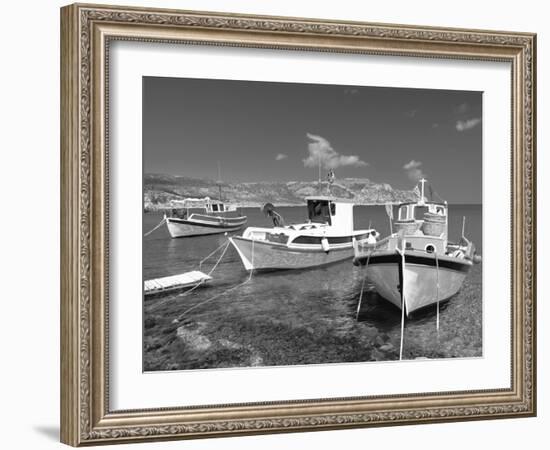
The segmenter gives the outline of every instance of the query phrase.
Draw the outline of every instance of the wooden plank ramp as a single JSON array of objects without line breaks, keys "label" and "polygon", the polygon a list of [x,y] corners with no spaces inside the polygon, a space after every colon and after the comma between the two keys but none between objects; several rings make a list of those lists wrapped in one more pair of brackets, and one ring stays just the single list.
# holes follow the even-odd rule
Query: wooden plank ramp
[{"label": "wooden plank ramp", "polygon": [[195,286],[200,283],[204,284],[212,280],[212,277],[200,271],[191,271],[186,273],[154,279],[144,281],[144,293],[146,297],[161,294],[168,293],[189,287]]}]

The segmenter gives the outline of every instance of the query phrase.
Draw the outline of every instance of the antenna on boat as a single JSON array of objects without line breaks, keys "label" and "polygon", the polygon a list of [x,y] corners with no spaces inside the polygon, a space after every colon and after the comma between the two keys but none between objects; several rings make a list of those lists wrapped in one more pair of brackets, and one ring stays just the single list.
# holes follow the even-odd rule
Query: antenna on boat
[{"label": "antenna on boat", "polygon": [[327,175],[327,192],[329,196],[331,193],[331,187],[335,180],[335,174],[333,169],[330,169]]},{"label": "antenna on boat", "polygon": [[418,181],[421,183],[421,199],[419,203],[422,204],[424,204],[424,197],[425,199],[424,192],[425,192],[424,189],[425,183],[428,181],[424,178],[423,178]]},{"label": "antenna on boat", "polygon": [[322,188],[321,169],[321,156],[319,153],[318,162],[318,184],[319,194],[321,194]]},{"label": "antenna on boat", "polygon": [[217,161],[217,167],[218,173],[217,182],[219,193],[219,198],[220,202],[223,201],[222,196],[222,189],[221,184],[222,186],[221,174],[220,161]]}]

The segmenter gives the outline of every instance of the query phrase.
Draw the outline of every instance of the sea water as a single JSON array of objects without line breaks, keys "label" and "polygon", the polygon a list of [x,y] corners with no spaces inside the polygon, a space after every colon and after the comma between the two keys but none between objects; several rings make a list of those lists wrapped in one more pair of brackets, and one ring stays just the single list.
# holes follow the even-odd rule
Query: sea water
[{"label": "sea water", "polygon": [[[381,298],[366,279],[361,307],[357,313],[365,272],[348,260],[321,268],[296,271],[277,271],[253,274],[250,281],[234,248],[230,245],[212,275],[212,282],[189,293],[182,292],[171,296],[143,300],[144,322],[143,360],[145,371],[315,364],[393,360],[399,358],[401,311]],[[439,358],[480,357],[482,353],[482,264],[473,266],[459,293],[440,306],[440,330],[436,331],[436,307],[429,307],[405,319],[404,358]],[[201,271],[209,272],[223,251],[227,238],[224,234],[171,240],[164,226],[143,239],[143,280],[172,275],[199,269],[200,261],[217,248],[222,247],[215,255],[203,263]],[[466,218],[464,230],[466,237],[476,245],[478,254],[482,254],[482,205],[450,205],[449,241],[458,241],[462,232],[463,217]],[[384,236],[390,233],[389,221],[384,206],[355,206],[355,229],[374,227]],[[272,226],[271,220],[263,215],[259,208],[243,208],[241,212],[248,217],[247,226]],[[307,213],[305,207],[280,207],[279,211],[287,223],[304,222]],[[149,213],[143,215],[143,230],[144,234],[162,220],[162,214]],[[181,314],[193,307],[189,313]]]}]

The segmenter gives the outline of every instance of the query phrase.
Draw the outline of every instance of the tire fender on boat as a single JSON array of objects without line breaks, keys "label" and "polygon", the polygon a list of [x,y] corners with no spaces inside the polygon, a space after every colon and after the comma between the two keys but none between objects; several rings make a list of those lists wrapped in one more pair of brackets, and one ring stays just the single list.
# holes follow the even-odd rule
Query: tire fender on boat
[{"label": "tire fender on boat", "polygon": [[321,245],[323,250],[328,254],[330,249],[330,246],[327,238],[325,237],[324,236],[321,240]]}]

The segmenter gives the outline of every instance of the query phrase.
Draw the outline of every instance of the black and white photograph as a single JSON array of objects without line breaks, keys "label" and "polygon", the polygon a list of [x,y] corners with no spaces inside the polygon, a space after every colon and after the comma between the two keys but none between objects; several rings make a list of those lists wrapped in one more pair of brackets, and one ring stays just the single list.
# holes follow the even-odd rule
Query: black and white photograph
[{"label": "black and white photograph", "polygon": [[543,322],[550,316],[550,285],[545,283],[550,237],[543,229],[550,212],[544,192],[550,192],[550,133],[545,125],[550,117],[550,30],[545,2],[464,1],[445,7],[436,0],[418,2],[179,0],[77,3],[55,0],[4,3],[2,93],[3,290],[2,355],[2,448],[9,450],[57,450],[76,447],[151,450],[339,450],[391,449],[454,450],[543,448],[550,426],[550,336]]},{"label": "black and white photograph", "polygon": [[382,87],[179,78],[143,77],[143,368],[144,372],[393,361],[419,359],[483,357],[482,234],[482,92]]}]

